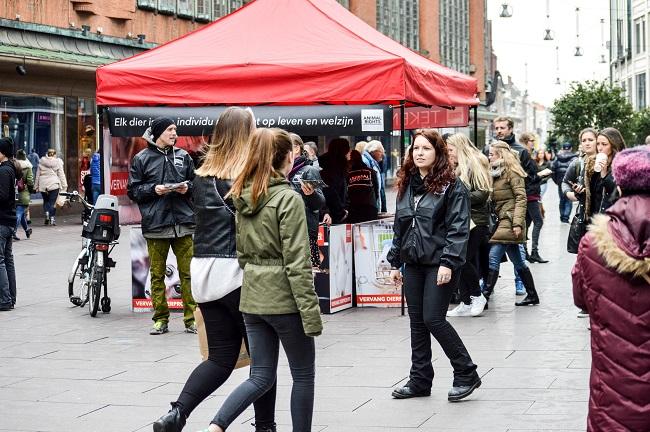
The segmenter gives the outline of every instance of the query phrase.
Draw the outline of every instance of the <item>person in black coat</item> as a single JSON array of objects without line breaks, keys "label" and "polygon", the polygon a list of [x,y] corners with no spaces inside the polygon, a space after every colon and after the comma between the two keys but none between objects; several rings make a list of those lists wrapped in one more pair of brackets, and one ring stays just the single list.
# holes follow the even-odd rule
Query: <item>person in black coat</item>
[{"label": "person in black coat", "polygon": [[350,145],[348,140],[343,138],[335,138],[329,143],[328,152],[319,157],[319,165],[322,169],[321,174],[322,178],[328,187],[323,190],[326,202],[326,206],[323,212],[326,220],[330,219],[335,224],[346,222],[347,214],[345,207],[347,200],[347,155],[350,150]]},{"label": "person in black coat", "polygon": [[556,158],[553,162],[551,168],[553,172],[553,179],[557,186],[560,199],[559,207],[560,209],[560,218],[562,223],[569,223],[569,221],[572,209],[572,203],[562,191],[562,183],[568,169],[571,164],[578,156],[577,154],[572,152],[572,148],[571,143],[566,142],[562,145],[562,149],[557,153]]},{"label": "person in black coat", "polygon": [[358,151],[352,150],[350,153],[349,167],[347,179],[348,191],[348,204],[347,202],[348,216],[346,222],[353,224],[377,219],[378,211],[377,204],[379,202],[379,185],[377,177],[372,169],[368,168],[363,161],[362,156]]},{"label": "person in black coat", "polygon": [[322,189],[324,183],[321,179],[320,175],[319,168],[313,166],[313,162],[306,153],[303,142],[298,134],[290,133],[294,152],[294,163],[292,168],[287,177],[294,188],[302,197],[305,207],[310,247],[311,262],[313,267],[319,267],[321,263],[320,260],[320,254],[317,243],[320,213],[325,205],[325,198]]},{"label": "person in black coat", "polygon": [[14,144],[12,138],[0,138],[0,311],[8,311],[14,308],[16,301],[16,279],[12,245],[13,236],[16,225],[16,198],[15,193],[16,181],[22,174],[12,160],[14,153]]},{"label": "person in black coat", "polygon": [[481,385],[476,366],[459,336],[446,318],[447,311],[451,296],[460,278],[460,269],[465,262],[470,224],[470,198],[466,186],[456,178],[450,162],[446,144],[438,132],[428,129],[417,132],[404,163],[398,173],[398,195],[393,229],[394,233],[393,243],[387,257],[392,267],[391,278],[396,284],[403,282],[408,308],[411,332],[412,363],[408,383],[394,390],[392,396],[399,399],[426,396],[430,395],[434,373],[432,365],[431,334],[436,339],[449,359],[454,370],[453,388],[448,392],[448,401],[457,401],[468,396]]}]

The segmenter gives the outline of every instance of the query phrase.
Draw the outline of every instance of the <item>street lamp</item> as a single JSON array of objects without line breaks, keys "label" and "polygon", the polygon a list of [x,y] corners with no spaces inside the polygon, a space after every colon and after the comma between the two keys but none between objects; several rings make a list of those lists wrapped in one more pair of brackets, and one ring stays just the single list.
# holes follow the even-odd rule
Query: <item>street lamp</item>
[{"label": "street lamp", "polygon": [[507,18],[512,17],[513,10],[511,6],[507,3],[509,2],[505,2],[501,4],[502,8],[501,12],[499,16],[502,18]]},{"label": "street lamp", "polygon": [[556,51],[556,79],[555,84],[557,85],[561,85],[561,83],[559,75],[559,46],[556,45],[555,49]]},{"label": "street lamp", "polygon": [[554,39],[552,33],[550,23],[550,7],[549,0],[546,0],[546,13],[547,29],[545,30],[545,34],[544,39],[545,41]]},{"label": "street lamp", "polygon": [[580,39],[579,28],[579,7],[576,7],[576,50],[574,54],[574,56],[579,57],[583,55],[580,46],[579,37]]},{"label": "street lamp", "polygon": [[600,59],[599,63],[603,64],[607,62],[605,58],[605,53],[604,55],[605,50],[604,33],[604,29],[605,19],[601,17],[600,21],[601,27],[601,48],[603,52],[601,55],[601,59]]}]

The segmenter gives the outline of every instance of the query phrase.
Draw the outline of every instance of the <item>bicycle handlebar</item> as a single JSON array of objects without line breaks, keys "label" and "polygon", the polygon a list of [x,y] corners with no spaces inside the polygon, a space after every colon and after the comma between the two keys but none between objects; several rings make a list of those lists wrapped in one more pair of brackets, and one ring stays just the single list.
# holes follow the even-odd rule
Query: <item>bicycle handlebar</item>
[{"label": "bicycle handlebar", "polygon": [[90,210],[94,209],[94,205],[91,204],[86,201],[78,192],[79,191],[73,191],[71,192],[59,192],[60,195],[64,196],[69,197],[71,202],[78,201],[76,200],[80,201],[85,208]]}]

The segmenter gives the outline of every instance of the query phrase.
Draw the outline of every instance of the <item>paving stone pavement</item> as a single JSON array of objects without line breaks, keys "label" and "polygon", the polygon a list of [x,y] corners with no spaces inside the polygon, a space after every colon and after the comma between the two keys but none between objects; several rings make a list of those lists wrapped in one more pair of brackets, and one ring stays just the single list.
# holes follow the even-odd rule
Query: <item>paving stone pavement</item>
[{"label": "paving stone pavement", "polygon": [[[467,345],[483,380],[483,386],[464,402],[448,403],[445,396],[452,382],[452,370],[446,357],[434,342],[434,366],[436,374],[431,397],[408,400],[392,400],[390,389],[406,381],[410,364],[408,320],[396,309],[362,308],[324,316],[325,333],[316,339],[317,353],[316,397],[313,430],[330,432],[431,431],[513,432],[518,431],[583,431],[586,427],[590,357],[588,320],[576,318],[577,309],[572,305],[570,273],[575,257],[564,251],[568,225],[559,223],[556,189],[552,183],[544,199],[548,211],[539,250],[551,263],[531,265],[542,303],[539,307],[516,308],[511,264],[506,264],[489,310],[482,317],[450,319]],[[151,422],[167,411],[199,358],[197,336],[184,333],[181,314],[172,317],[169,334],[149,337],[150,315],[130,313],[130,268],[127,226],[122,230],[122,242],[113,253],[118,267],[108,275],[113,311],[91,319],[86,309],[73,308],[67,299],[66,276],[80,246],[80,227],[75,216],[64,217],[58,227],[42,227],[36,219],[32,239],[15,243],[14,251],[18,275],[18,307],[12,312],[0,312],[0,431],[96,432],[151,431]],[[228,393],[247,376],[248,368],[237,370],[228,381],[193,413],[184,430],[191,432],[205,428]],[[290,431],[289,403],[291,380],[286,360],[282,354],[278,374],[277,430]],[[246,410],[229,430],[251,431],[252,409]]]}]

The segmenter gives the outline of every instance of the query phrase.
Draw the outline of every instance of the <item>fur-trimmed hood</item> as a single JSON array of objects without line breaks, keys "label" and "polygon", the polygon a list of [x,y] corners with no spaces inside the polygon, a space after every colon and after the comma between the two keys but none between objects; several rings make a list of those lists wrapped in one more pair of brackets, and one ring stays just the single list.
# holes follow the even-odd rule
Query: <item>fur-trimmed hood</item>
[{"label": "fur-trimmed hood", "polygon": [[615,269],[619,273],[629,274],[635,277],[643,277],[650,285],[650,221],[647,216],[650,211],[650,195],[635,195],[628,197],[624,197],[608,210],[606,215],[597,215],[593,217],[590,231],[593,236],[595,246],[598,252],[603,258],[608,267]]}]

